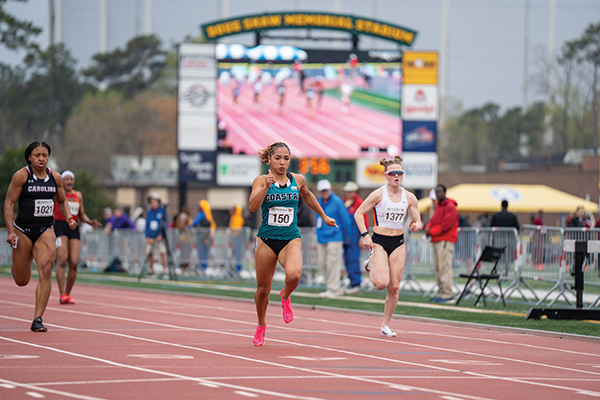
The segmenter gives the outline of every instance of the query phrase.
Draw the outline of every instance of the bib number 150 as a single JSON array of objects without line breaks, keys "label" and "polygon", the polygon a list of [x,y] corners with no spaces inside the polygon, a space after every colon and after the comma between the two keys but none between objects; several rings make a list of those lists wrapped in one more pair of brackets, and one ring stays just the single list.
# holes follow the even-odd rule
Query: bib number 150
[{"label": "bib number 150", "polygon": [[290,226],[293,220],[293,208],[278,207],[274,207],[269,210],[268,224],[272,226],[278,226],[285,227]]}]

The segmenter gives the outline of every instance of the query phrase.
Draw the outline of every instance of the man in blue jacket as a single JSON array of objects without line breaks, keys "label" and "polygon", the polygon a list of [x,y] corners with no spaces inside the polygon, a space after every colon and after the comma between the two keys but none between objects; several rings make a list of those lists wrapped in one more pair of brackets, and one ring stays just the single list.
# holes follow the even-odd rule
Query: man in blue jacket
[{"label": "man in blue jacket", "polygon": [[167,215],[166,211],[161,204],[161,200],[158,194],[154,193],[149,196],[150,207],[147,211],[146,218],[146,226],[145,230],[146,242],[146,254],[148,257],[149,268],[150,270],[149,274],[154,275],[154,270],[153,266],[155,254],[160,254],[162,264],[164,269],[167,270],[166,243],[165,239],[162,234],[166,232]]},{"label": "man in blue jacket", "polygon": [[349,240],[351,221],[348,212],[342,199],[335,195],[331,189],[331,183],[327,180],[321,180],[317,182],[317,190],[320,195],[318,200],[320,205],[327,215],[335,219],[338,223],[338,227],[327,226],[317,214],[316,219],[316,226],[318,257],[318,265],[325,279],[327,291],[318,294],[322,297],[333,298],[344,293],[340,289],[340,277],[341,267],[343,260],[343,245],[345,241]]}]

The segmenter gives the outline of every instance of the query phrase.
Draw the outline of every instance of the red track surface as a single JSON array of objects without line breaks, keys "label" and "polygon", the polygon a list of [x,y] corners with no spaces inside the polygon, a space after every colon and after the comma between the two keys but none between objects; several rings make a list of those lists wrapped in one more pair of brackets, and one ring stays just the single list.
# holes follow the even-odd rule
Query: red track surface
[{"label": "red track surface", "polygon": [[129,290],[77,285],[73,294],[76,304],[60,306],[55,291],[44,318],[48,333],[30,333],[35,280],[23,288],[17,287],[9,277],[0,279],[0,399],[30,398],[123,399],[180,399],[191,398],[214,399],[280,398],[293,399],[445,399],[586,399],[600,396],[600,341],[579,340],[404,319],[393,320],[391,326],[399,335],[389,340],[379,335],[380,316],[296,307],[294,320],[289,326],[282,322],[279,303],[271,302],[265,347],[251,346],[255,323],[254,303]]},{"label": "red track surface", "polygon": [[338,159],[354,159],[362,157],[360,147],[376,146],[384,149],[391,143],[401,149],[401,118],[353,104],[347,114],[342,112],[342,101],[324,95],[321,107],[316,107],[316,96],[311,109],[306,106],[306,99],[297,86],[288,80],[284,106],[280,108],[276,86],[265,86],[260,96],[259,104],[254,104],[252,85],[243,85],[237,106],[233,101],[232,87],[219,85],[217,116],[227,124],[228,138],[232,145],[234,153],[244,152],[251,155],[276,141],[283,141],[289,144],[293,157],[328,157]]}]

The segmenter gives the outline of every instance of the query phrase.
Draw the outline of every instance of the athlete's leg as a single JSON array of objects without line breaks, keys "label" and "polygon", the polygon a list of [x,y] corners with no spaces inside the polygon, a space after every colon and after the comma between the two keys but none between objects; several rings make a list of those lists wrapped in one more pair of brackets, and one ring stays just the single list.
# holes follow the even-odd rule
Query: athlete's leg
[{"label": "athlete's leg", "polygon": [[[60,292],[70,295],[72,289],[76,279],[77,275],[77,270],[80,259],[81,249],[81,243],[80,239],[69,239],[69,260],[68,265],[69,265],[67,277],[66,288],[64,292]],[[58,254],[58,248],[57,251]]]},{"label": "athlete's leg", "polygon": [[34,318],[41,317],[45,311],[51,291],[51,277],[56,255],[55,240],[54,229],[49,229],[41,235],[33,246],[32,251],[33,257],[36,261],[39,277],[38,283],[36,287],[36,300]]},{"label": "athlete's leg", "polygon": [[382,326],[387,326],[389,323],[398,303],[400,282],[402,279],[405,261],[405,245],[402,245],[394,250],[389,257],[389,283],[387,287],[387,292],[384,304],[384,314]]},{"label": "athlete's leg", "polygon": [[255,254],[255,264],[257,284],[257,289],[254,296],[257,313],[258,323],[259,326],[266,326],[266,313],[269,301],[269,296],[271,289],[272,281],[277,263],[277,257],[271,248],[264,243],[259,237],[258,239]]},{"label": "athlete's leg", "polygon": [[382,246],[378,244],[373,244],[373,253],[369,259],[370,277],[372,283],[377,290],[382,290],[387,288],[390,282],[390,271],[388,263],[388,257],[386,252]]},{"label": "athlete's leg", "polygon": [[297,287],[301,278],[303,262],[302,261],[302,243],[300,238],[296,238],[288,243],[279,255],[279,261],[285,271],[285,285],[284,290],[281,296],[283,300],[287,300],[292,293]]},{"label": "athlete's leg", "polygon": [[23,286],[27,285],[31,278],[32,260],[32,247],[33,245],[30,239],[23,233],[17,230],[16,229],[17,238],[16,247],[12,247],[12,259],[11,270],[14,281],[19,286]]},{"label": "athlete's leg", "polygon": [[69,254],[70,250],[70,239],[66,235],[62,235],[56,238],[56,269],[55,274],[60,296],[65,293],[65,273],[67,264],[69,261],[69,274],[71,269],[69,260],[70,256]]}]

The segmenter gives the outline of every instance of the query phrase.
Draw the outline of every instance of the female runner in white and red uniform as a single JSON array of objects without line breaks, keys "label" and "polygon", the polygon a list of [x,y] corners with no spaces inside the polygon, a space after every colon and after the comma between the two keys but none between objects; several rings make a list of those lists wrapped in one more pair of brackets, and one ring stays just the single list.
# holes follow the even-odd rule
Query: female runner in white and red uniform
[{"label": "female runner in white and red uniform", "polygon": [[[80,233],[79,226],[73,230],[70,229],[64,216],[55,203],[54,212],[54,227],[56,238],[56,260],[57,262],[55,275],[59,290],[59,300],[60,304],[75,304],[70,294],[77,276],[77,268],[79,263],[81,251]],[[71,214],[77,221],[82,221],[89,224],[95,228],[101,227],[101,223],[95,219],[91,220],[84,211],[82,193],[74,190],[74,173],[67,170],[61,174],[66,198],[68,202]],[[69,267],[65,285],[65,273],[67,262]]]},{"label": "female runner in white and red uniform", "polygon": [[[31,279],[32,260],[35,259],[39,277],[36,288],[34,318],[30,329],[35,332],[46,332],[47,328],[42,324],[42,316],[46,308],[51,291],[51,279],[52,271],[55,260],[55,236],[53,228],[53,211],[55,198],[62,211],[71,230],[77,226],[77,221],[72,217],[69,208],[63,189],[63,182],[61,176],[47,167],[49,156],[51,152],[50,146],[43,142],[33,142],[25,150],[24,157],[28,165],[18,170],[13,176],[6,195],[4,207],[4,214],[7,231],[7,243],[12,246],[12,261],[11,270],[14,281],[19,286],[26,286]],[[15,219],[14,207],[17,202],[19,206],[18,214]]]}]

